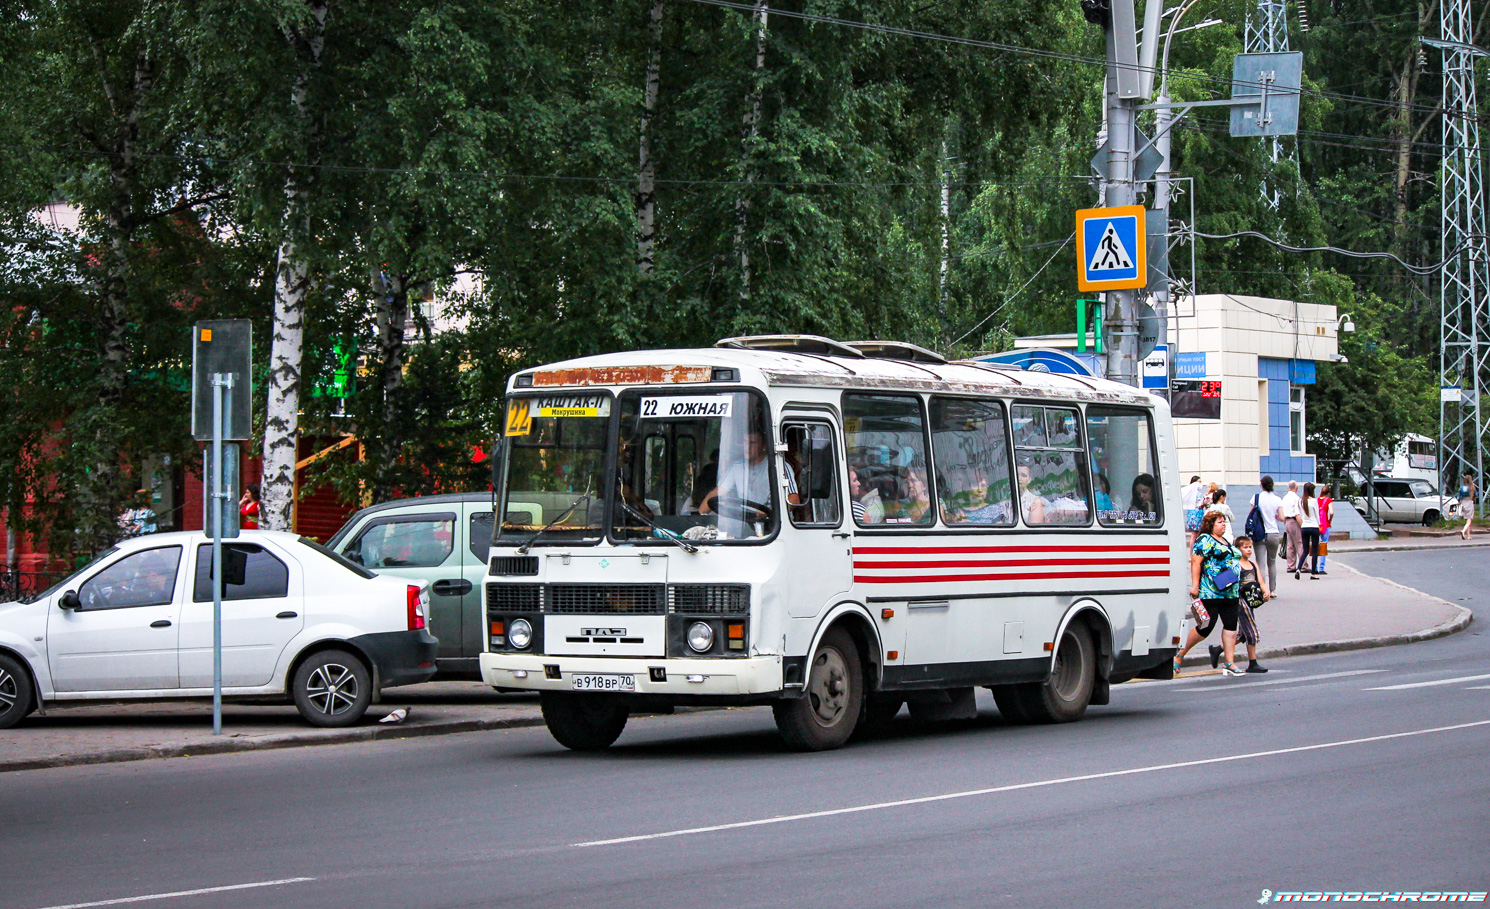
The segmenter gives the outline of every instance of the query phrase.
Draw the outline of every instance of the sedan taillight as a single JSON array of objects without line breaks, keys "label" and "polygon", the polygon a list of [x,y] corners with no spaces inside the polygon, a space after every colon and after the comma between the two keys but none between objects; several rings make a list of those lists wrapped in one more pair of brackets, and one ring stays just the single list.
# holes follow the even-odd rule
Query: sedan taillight
[{"label": "sedan taillight", "polygon": [[420,587],[415,585],[408,585],[406,589],[407,593],[407,608],[408,630],[413,631],[426,628],[426,621],[424,603]]}]

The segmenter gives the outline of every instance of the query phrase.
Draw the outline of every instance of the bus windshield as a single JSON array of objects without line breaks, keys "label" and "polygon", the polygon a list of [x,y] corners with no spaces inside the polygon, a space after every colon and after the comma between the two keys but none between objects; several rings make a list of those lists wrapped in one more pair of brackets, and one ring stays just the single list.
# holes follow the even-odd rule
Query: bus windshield
[{"label": "bus windshield", "polygon": [[543,534],[537,543],[597,540],[601,534],[605,463],[612,399],[606,393],[581,393],[512,398],[507,404],[506,429],[508,458],[501,524],[497,535],[504,540],[524,540]]},{"label": "bus windshield", "polygon": [[780,512],[774,491],[774,464],[763,401],[748,392],[670,393],[647,390],[624,393],[620,399],[620,433],[616,507],[612,510],[613,533],[616,540],[636,540],[675,535],[702,543],[768,537],[775,531]]}]

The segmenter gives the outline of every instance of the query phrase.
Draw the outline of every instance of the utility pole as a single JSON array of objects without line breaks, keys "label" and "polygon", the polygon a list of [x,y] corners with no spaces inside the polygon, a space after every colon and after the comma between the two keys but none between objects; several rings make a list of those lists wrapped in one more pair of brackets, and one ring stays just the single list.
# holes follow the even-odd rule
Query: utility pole
[{"label": "utility pole", "polygon": [[[1106,166],[1102,178],[1103,207],[1116,208],[1138,204],[1134,169],[1136,155],[1138,104],[1152,92],[1154,57],[1162,0],[1148,0],[1142,63],[1138,46],[1134,0],[1082,0],[1083,14],[1088,21],[1103,26],[1106,46]],[[1105,348],[1105,376],[1132,386],[1140,385],[1139,372],[1137,306],[1140,289],[1107,290],[1104,310]]]},{"label": "utility pole", "polygon": [[[1490,375],[1490,307],[1485,296],[1490,289],[1490,259],[1487,255],[1485,210],[1474,73],[1475,58],[1490,55],[1472,44],[1471,0],[1443,0],[1441,7],[1441,41],[1423,40],[1443,52],[1444,66],[1443,88],[1442,239],[1445,261],[1441,282],[1441,386],[1439,452],[1440,482],[1452,482],[1472,470],[1478,484],[1483,487],[1485,421],[1482,414],[1482,394]],[[1478,510],[1484,513],[1484,496]]]}]

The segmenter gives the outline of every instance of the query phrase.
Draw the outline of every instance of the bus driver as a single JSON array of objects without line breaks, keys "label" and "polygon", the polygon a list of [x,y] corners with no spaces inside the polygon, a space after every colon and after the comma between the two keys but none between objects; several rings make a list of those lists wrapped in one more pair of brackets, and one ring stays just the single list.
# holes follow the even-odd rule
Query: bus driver
[{"label": "bus driver", "polygon": [[[704,497],[698,509],[701,514],[717,513],[721,496],[767,507],[771,504],[770,474],[765,437],[761,431],[753,429],[747,433],[747,457],[746,461],[734,460],[725,470],[717,486]],[[786,469],[786,478],[788,487],[787,502],[791,505],[803,504],[791,469]]]}]

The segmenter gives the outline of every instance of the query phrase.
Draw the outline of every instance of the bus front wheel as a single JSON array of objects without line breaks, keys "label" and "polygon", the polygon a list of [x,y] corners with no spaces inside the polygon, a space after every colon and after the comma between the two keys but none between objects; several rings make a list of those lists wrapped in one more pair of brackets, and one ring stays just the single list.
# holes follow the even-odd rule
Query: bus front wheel
[{"label": "bus front wheel", "polygon": [[616,741],[626,726],[629,715],[629,705],[622,696],[571,693],[565,692],[541,692],[541,709],[546,725],[554,739],[567,748],[579,751],[593,751],[607,748]]},{"label": "bus front wheel", "polygon": [[[995,698],[1001,712],[1013,722],[1046,724],[1070,722],[1080,719],[1089,705],[1096,682],[1097,670],[1096,648],[1090,630],[1081,622],[1072,622],[1063,632],[1057,648],[1054,667],[1049,677],[1043,682],[1005,686],[1003,691],[995,690]],[[1009,709],[1004,709],[1007,700]]]},{"label": "bus front wheel", "polygon": [[853,640],[843,628],[833,628],[825,634],[813,656],[809,669],[804,696],[798,699],[779,701],[772,706],[779,733],[790,748],[801,751],[819,751],[839,748],[848,742],[859,722],[865,693],[861,659]]}]

